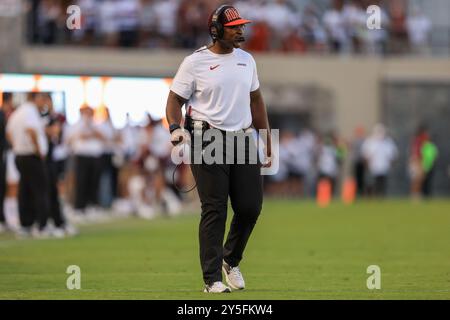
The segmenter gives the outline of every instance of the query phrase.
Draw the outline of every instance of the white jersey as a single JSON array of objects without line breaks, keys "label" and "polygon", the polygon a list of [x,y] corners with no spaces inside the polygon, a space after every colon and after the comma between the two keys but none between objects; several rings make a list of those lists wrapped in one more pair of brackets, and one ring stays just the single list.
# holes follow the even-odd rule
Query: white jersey
[{"label": "white jersey", "polygon": [[48,143],[45,128],[44,120],[40,115],[36,105],[30,102],[26,102],[14,111],[9,119],[6,129],[12,140],[12,147],[15,155],[31,155],[36,154],[37,151],[32,143],[31,136],[28,134],[27,129],[34,129],[36,133],[39,150],[42,154],[46,155],[48,151]]},{"label": "white jersey", "polygon": [[366,140],[362,146],[362,152],[364,156],[367,160],[370,173],[375,176],[380,175],[387,175],[391,167],[391,163],[396,157],[398,153],[397,148],[391,138],[379,139],[371,137]]},{"label": "white jersey", "polygon": [[232,53],[226,54],[217,54],[204,47],[184,59],[172,83],[171,91],[188,100],[186,104],[187,111],[193,119],[206,121],[212,126],[222,130],[234,131],[251,127],[252,119],[250,107],[250,93],[259,88],[256,64],[252,56],[248,53],[240,49],[234,49]]}]

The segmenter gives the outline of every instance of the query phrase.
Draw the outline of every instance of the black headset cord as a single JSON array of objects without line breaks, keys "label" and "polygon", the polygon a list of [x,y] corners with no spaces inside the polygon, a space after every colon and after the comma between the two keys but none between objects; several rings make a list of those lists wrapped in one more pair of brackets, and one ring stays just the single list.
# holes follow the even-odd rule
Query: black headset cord
[{"label": "black headset cord", "polygon": [[175,181],[175,174],[177,170],[181,165],[182,163],[176,165],[173,171],[172,178],[172,183],[177,190],[182,193],[188,193],[193,190],[197,187],[197,183],[195,182],[194,186],[187,190],[183,190],[177,186],[176,182]]}]

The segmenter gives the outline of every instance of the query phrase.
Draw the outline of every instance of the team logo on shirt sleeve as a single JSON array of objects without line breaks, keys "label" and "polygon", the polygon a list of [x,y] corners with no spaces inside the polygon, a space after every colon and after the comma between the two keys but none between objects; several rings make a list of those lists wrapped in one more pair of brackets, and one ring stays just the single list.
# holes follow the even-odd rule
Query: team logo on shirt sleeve
[{"label": "team logo on shirt sleeve", "polygon": [[215,65],[217,66],[212,66],[208,67],[211,69],[209,70],[213,70],[220,66],[221,65]]}]

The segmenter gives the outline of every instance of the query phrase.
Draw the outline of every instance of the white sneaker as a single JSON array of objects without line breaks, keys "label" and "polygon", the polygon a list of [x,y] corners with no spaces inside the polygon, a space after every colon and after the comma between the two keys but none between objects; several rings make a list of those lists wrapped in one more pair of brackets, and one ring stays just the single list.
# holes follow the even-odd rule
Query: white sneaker
[{"label": "white sneaker", "polygon": [[231,292],[230,288],[226,286],[220,281],[216,281],[211,285],[205,285],[204,293],[227,293]]},{"label": "white sneaker", "polygon": [[236,290],[241,290],[245,288],[245,282],[238,266],[234,267],[230,267],[224,260],[223,264],[222,269],[225,274],[227,284],[233,289]]},{"label": "white sneaker", "polygon": [[101,209],[103,208],[95,207],[89,207],[86,211],[86,217],[89,222],[96,223],[100,223],[105,222],[110,220],[110,218],[107,213],[106,210]]},{"label": "white sneaker", "polygon": [[65,237],[66,236],[64,228],[53,228],[51,232],[51,236],[55,238],[59,238],[60,239]]},{"label": "white sneaker", "polygon": [[77,210],[73,210],[73,212],[67,217],[69,222],[76,224],[86,224],[87,222],[86,214],[84,210],[80,210],[76,209]]},{"label": "white sneaker", "polygon": [[26,239],[31,238],[32,235],[31,228],[19,227],[16,231],[16,238],[21,239]]},{"label": "white sneaker", "polygon": [[40,230],[40,229],[36,227],[32,229],[31,234],[33,238],[38,239],[47,239],[51,237],[51,233],[48,227],[44,227],[46,228]]},{"label": "white sneaker", "polygon": [[78,229],[73,226],[72,224],[66,223],[64,230],[66,235],[69,236],[74,236],[79,234],[79,233]]}]

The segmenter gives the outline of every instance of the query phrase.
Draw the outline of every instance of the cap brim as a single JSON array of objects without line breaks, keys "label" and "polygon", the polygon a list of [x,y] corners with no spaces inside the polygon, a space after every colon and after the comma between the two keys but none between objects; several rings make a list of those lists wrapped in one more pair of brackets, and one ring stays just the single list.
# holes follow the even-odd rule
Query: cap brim
[{"label": "cap brim", "polygon": [[242,19],[238,19],[236,20],[235,20],[231,22],[225,24],[223,25],[227,27],[230,26],[234,26],[238,25],[247,24],[253,22],[250,20]]}]

